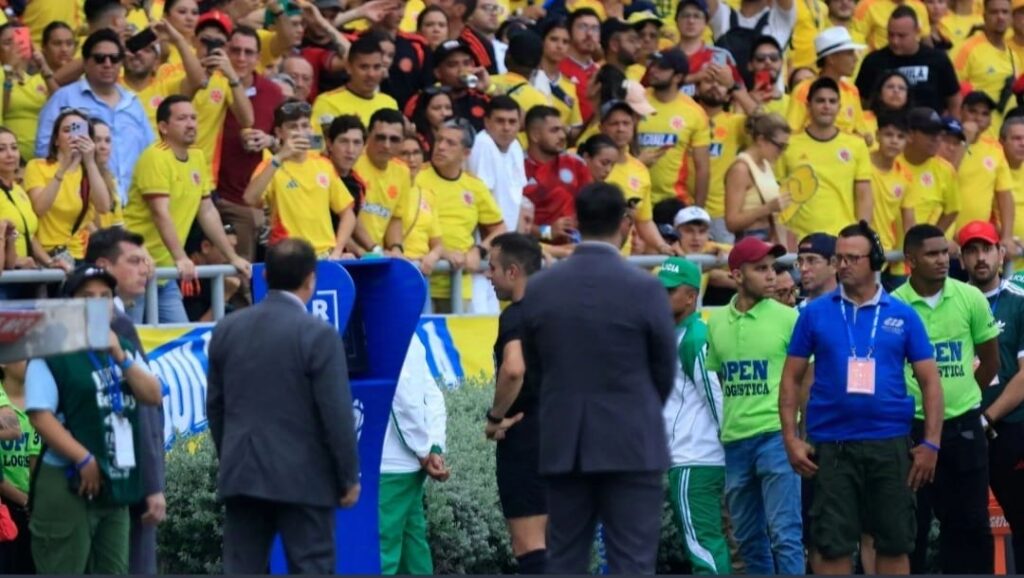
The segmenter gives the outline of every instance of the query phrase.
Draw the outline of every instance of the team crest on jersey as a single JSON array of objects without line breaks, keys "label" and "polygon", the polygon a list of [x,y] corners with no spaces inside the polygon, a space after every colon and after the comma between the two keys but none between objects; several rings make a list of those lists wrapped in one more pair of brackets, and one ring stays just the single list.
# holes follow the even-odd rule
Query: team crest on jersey
[{"label": "team crest on jersey", "polygon": [[399,62],[399,68],[403,73],[408,73],[412,72],[413,68],[413,62],[411,58],[405,57],[407,58],[402,58]]},{"label": "team crest on jersey", "polygon": [[215,89],[210,92],[210,98],[211,102],[218,104],[222,102],[224,98],[224,94],[222,90],[218,89]]},{"label": "team crest on jersey", "polygon": [[898,198],[896,199],[903,197],[904,189],[902,185],[895,185],[892,189],[892,193],[893,197]]},{"label": "team crest on jersey", "polygon": [[466,205],[472,205],[474,201],[474,197],[472,193],[469,191],[464,191],[463,194],[463,201],[464,201]]},{"label": "team crest on jersey", "polygon": [[317,182],[321,187],[326,188],[329,186],[329,181],[328,176],[324,173],[319,173],[317,176]]},{"label": "team crest on jersey", "polygon": [[986,156],[983,160],[983,164],[987,170],[992,171],[995,169],[995,160],[990,156]]},{"label": "team crest on jersey", "polygon": [[930,172],[926,172],[921,175],[921,183],[926,186],[932,186],[934,183],[934,177]]},{"label": "team crest on jersey", "polygon": [[851,105],[846,108],[846,117],[852,119],[854,116],[854,109]]},{"label": "team crest on jersey", "polygon": [[150,100],[150,106],[155,109],[159,107],[159,106],[162,102],[163,98],[162,96],[156,95],[157,96],[153,96]]},{"label": "team crest on jersey", "polygon": [[396,199],[398,195],[398,191],[396,186],[394,185],[390,185],[392,186],[389,186],[386,192],[387,196],[391,199]]},{"label": "team crest on jersey", "polygon": [[574,181],[574,177],[573,173],[570,169],[566,168],[559,169],[559,178],[562,182],[566,184],[570,184]]},{"label": "team crest on jersey", "polygon": [[851,158],[852,158],[852,154],[850,150],[845,148],[839,149],[838,156],[842,162],[846,163],[850,162]]},{"label": "team crest on jersey", "polygon": [[192,171],[191,176],[192,181],[195,186],[199,186],[201,183],[201,177],[198,171]]},{"label": "team crest on jersey", "polygon": [[636,190],[640,188],[640,182],[638,178],[636,177],[630,177],[628,183],[630,188],[634,190]]},{"label": "team crest on jersey", "polygon": [[728,132],[726,128],[722,126],[715,126],[713,132],[713,137],[720,140],[726,138]]},{"label": "team crest on jersey", "polygon": [[40,84],[36,86],[36,92],[42,94],[47,94],[47,89],[45,85],[41,84]]},{"label": "team crest on jersey", "polygon": [[680,116],[675,116],[670,119],[670,126],[675,130],[682,130],[685,125],[684,119]]}]

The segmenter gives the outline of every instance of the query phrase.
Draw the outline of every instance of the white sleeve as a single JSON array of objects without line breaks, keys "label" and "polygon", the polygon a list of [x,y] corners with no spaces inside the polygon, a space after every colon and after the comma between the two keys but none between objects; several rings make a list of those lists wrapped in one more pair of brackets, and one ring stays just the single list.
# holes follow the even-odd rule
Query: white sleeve
[{"label": "white sleeve", "polygon": [[706,366],[706,360],[707,344],[698,355],[694,363],[694,382],[701,400],[709,410],[717,425],[720,434],[721,431],[723,404],[723,395],[718,375],[713,372],[708,372]]},{"label": "white sleeve", "polygon": [[709,23],[713,34],[713,38],[717,40],[729,30],[730,16],[732,11],[730,6],[723,0],[718,0],[718,8],[715,14],[711,15]]},{"label": "white sleeve", "polygon": [[791,39],[795,26],[797,18],[797,7],[796,3],[802,0],[795,0],[792,7],[787,11],[779,9],[777,3],[773,3],[770,10],[769,19],[765,32],[769,34],[777,40],[782,47],[787,47]]},{"label": "white sleeve", "polygon": [[496,177],[495,164],[496,160],[493,155],[489,154],[492,148],[488,138],[477,138],[476,142],[471,152],[468,164],[469,171],[482,181],[484,182],[488,189],[493,191],[496,187]]},{"label": "white sleeve", "polygon": [[[401,442],[414,454],[421,459],[428,456],[431,445],[431,438],[428,424],[424,392],[425,388],[417,382],[413,372],[407,370],[403,367],[393,399],[390,417]],[[427,385],[436,389],[434,385]]]},{"label": "white sleeve", "polygon": [[444,396],[436,382],[425,386],[424,399],[426,407],[426,418],[429,435],[430,447],[437,446],[441,448],[442,452],[446,452],[446,408]]}]

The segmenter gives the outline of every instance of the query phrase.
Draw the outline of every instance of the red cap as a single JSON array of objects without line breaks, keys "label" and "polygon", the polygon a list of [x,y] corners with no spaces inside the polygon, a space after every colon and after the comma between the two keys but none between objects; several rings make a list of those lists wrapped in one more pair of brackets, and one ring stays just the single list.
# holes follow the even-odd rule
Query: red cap
[{"label": "red cap", "polygon": [[217,10],[213,10],[201,15],[197,22],[196,30],[198,30],[208,23],[213,23],[219,26],[229,37],[233,31],[233,23],[230,17],[224,12]]},{"label": "red cap", "polygon": [[977,220],[969,223],[959,230],[957,241],[962,248],[972,241],[981,240],[993,245],[997,245],[1000,241],[1000,237],[995,227],[991,222]]},{"label": "red cap", "polygon": [[769,254],[777,258],[787,254],[786,248],[780,245],[767,243],[755,237],[750,236],[744,238],[732,248],[728,258],[728,265],[731,270],[739,269],[743,264],[752,263],[759,261]]}]

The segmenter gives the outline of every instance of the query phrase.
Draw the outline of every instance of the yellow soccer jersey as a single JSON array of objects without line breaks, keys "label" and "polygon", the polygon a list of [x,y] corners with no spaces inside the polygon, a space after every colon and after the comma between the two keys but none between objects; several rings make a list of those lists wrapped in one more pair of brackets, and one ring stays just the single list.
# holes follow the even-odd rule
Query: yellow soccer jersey
[{"label": "yellow soccer jersey", "polygon": [[782,179],[798,166],[809,165],[813,170],[818,181],[817,192],[797,210],[786,226],[799,238],[815,232],[822,232],[835,235],[845,226],[856,222],[855,185],[858,181],[870,182],[873,168],[871,164],[867,147],[862,138],[841,132],[828,141],[818,141],[805,131],[793,135],[782,158]]},{"label": "yellow soccer jersey", "polygon": [[705,208],[712,218],[724,218],[725,193],[724,186],[726,173],[746,141],[745,123],[747,118],[745,115],[724,111],[710,119],[711,129],[711,142],[709,147],[710,169],[709,191]]},{"label": "yellow soccer jersey", "polygon": [[1001,144],[995,140],[981,135],[978,141],[968,146],[957,172],[959,189],[971,193],[961,196],[961,207],[953,233],[969,222],[977,220],[992,221],[995,210],[995,191],[1005,191],[1013,189],[1013,180]]},{"label": "yellow soccer jersey", "polygon": [[[973,90],[982,91],[998,103],[1002,92],[1008,78],[1016,78],[1022,71],[1021,63],[1010,49],[998,49],[989,42],[984,34],[977,34],[964,42],[952,61],[960,81],[970,83]],[[994,138],[998,138],[998,129],[1002,124],[1002,110],[993,112],[991,125],[985,135]],[[1014,99],[1010,97],[1009,105],[1013,105]]]},{"label": "yellow soccer jersey", "polygon": [[154,78],[147,87],[136,93],[138,99],[143,108],[155,134],[159,134],[156,118],[157,109],[164,99],[170,95],[180,93],[181,82],[184,77],[181,75],[159,79]]},{"label": "yellow soccer jersey", "polygon": [[856,7],[853,17],[853,27],[866,39],[868,50],[875,50],[886,47],[888,43],[887,31],[888,21],[892,13],[898,5],[905,4],[914,9],[920,26],[920,34],[922,39],[929,37],[931,33],[927,8],[920,0],[905,0],[901,2],[896,2],[892,0],[861,0]]},{"label": "yellow soccer jersey", "polygon": [[913,173],[905,166],[905,162],[897,157],[892,168],[887,171],[878,168],[872,164],[873,225],[885,250],[888,251],[902,248],[904,227],[901,210],[911,207],[909,194],[913,179]]},{"label": "yellow soccer jersey", "polygon": [[42,36],[45,29],[49,24],[55,21],[67,23],[76,34],[80,31],[85,23],[84,14],[84,0],[32,0],[26,4],[21,19],[22,23],[30,29],[32,42],[36,46],[42,46]]},{"label": "yellow soccer jersey", "polygon": [[974,14],[964,15],[949,12],[942,17],[939,23],[939,30],[943,37],[953,44],[949,54],[955,55],[964,42],[971,36],[971,31],[977,27],[981,27],[983,23],[983,19],[981,15]]},{"label": "yellow soccer jersey", "polygon": [[39,119],[39,115],[49,96],[49,92],[45,81],[40,74],[26,75],[22,83],[15,81],[11,90],[8,105],[2,116],[3,124],[15,133],[22,161],[28,161],[34,157],[34,147]]},{"label": "yellow soccer jersey", "polygon": [[[637,158],[626,152],[623,160],[615,165],[605,182],[617,185],[623,192],[626,199],[636,198],[640,199],[635,211],[635,217],[638,222],[645,222],[653,220],[652,186],[650,173],[646,166]],[[631,233],[621,251],[623,255],[630,255],[632,251],[632,237]]]},{"label": "yellow soccer jersey", "polygon": [[778,114],[784,118],[787,117],[791,100],[791,95],[785,92],[780,99],[768,101],[761,106],[764,113],[773,113]]},{"label": "yellow soccer jersey", "polygon": [[[83,201],[80,191],[84,172],[81,164],[73,170],[66,171],[52,206],[38,219],[37,238],[45,250],[49,251],[60,246],[65,246],[75,259],[83,259],[85,255],[85,237],[79,234],[95,218],[95,211],[91,205],[87,207],[82,218],[78,219],[83,209]],[[29,161],[25,167],[24,182],[25,191],[44,188],[54,177],[59,168],[59,163],[40,158]],[[72,229],[79,220],[77,229]]]},{"label": "yellow soccer jersey", "polygon": [[504,94],[509,96],[519,104],[523,117],[535,106],[552,106],[552,100],[531,85],[527,79],[516,73],[509,72],[491,77],[491,83],[494,88],[495,94]]},{"label": "yellow soccer jersey", "polygon": [[[432,166],[426,166],[416,175],[415,186],[421,190],[426,202],[432,206],[440,223],[441,235],[446,250],[462,252],[468,252],[476,243],[474,235],[478,227],[503,223],[503,217],[493,196],[484,183],[464,170],[457,179],[449,180],[439,175]],[[440,299],[449,298],[451,294],[451,278],[445,274],[431,277],[431,297]],[[463,298],[471,298],[471,276],[463,275]]]},{"label": "yellow soccer jersey", "polygon": [[640,122],[637,129],[637,142],[640,149],[651,148],[655,149],[671,145],[671,149],[650,168],[651,200],[652,204],[671,197],[678,197],[688,204],[693,204],[693,192],[687,189],[688,152],[693,148],[710,146],[710,129],[707,116],[702,108],[688,96],[680,93],[672,102],[663,103],[654,97],[653,92],[648,90],[648,100],[657,111]]},{"label": "yellow soccer jersey", "polygon": [[821,0],[795,0],[797,10],[796,21],[791,38],[791,47],[788,54],[790,63],[789,70],[802,67],[816,69],[816,55],[814,47],[814,39],[818,33],[832,25],[828,17],[829,12],[826,3]]},{"label": "yellow soccer jersey", "polygon": [[900,159],[913,176],[910,203],[914,210],[916,224],[937,224],[943,214],[958,213],[961,209],[961,202],[956,171],[951,164],[939,157],[932,157],[920,165],[914,165],[901,156]]},{"label": "yellow soccer jersey", "polygon": [[[1024,243],[1024,163],[1016,169],[1010,168],[1011,176],[1013,180],[1013,193],[1015,209],[1014,232],[1014,237],[1020,243]],[[1014,259],[1014,271],[1024,270],[1024,257]]]},{"label": "yellow soccer jersey", "polygon": [[[857,135],[872,134],[865,119],[859,91],[854,83],[844,78],[839,81],[840,93],[840,106],[835,122],[837,127],[844,132]],[[809,79],[800,83],[793,89],[786,118],[794,134],[803,130],[809,120],[808,103],[808,95],[813,79]]]},{"label": "yellow soccer jersey", "polygon": [[410,225],[405,223],[407,207],[410,197],[411,177],[408,167],[400,161],[393,158],[383,170],[376,168],[364,153],[357,161],[353,169],[366,185],[366,189],[358,218],[375,244],[383,246],[385,233],[393,215],[403,220],[403,229]]},{"label": "yellow soccer jersey", "polygon": [[98,215],[97,220],[99,228],[108,228],[116,226],[124,227],[124,208],[120,196],[117,192],[118,188],[116,179],[111,176],[111,182],[113,185],[111,199],[111,211],[105,214]]},{"label": "yellow soccer jersey", "polygon": [[[229,109],[234,101],[233,91],[227,78],[221,73],[217,72],[210,79],[207,87],[199,90],[192,99],[197,115],[197,136],[194,146],[202,150],[207,161],[211,163],[211,175],[217,175],[219,171],[221,138],[224,122]],[[216,177],[213,177],[213,183],[216,184]]]},{"label": "yellow soccer jersey", "polygon": [[[556,86],[562,93],[558,95],[552,93],[551,105],[559,111],[562,120],[566,127],[576,127],[581,126],[583,122],[575,85],[564,75],[560,74],[557,82],[553,84],[553,88]],[[524,111],[524,116],[527,111]]]},{"label": "yellow soccer jersey", "polygon": [[428,200],[419,187],[413,186],[410,193],[410,201],[408,212],[408,223],[403,221],[405,232],[403,244],[404,254],[408,259],[420,259],[430,252],[430,240],[436,238],[442,238],[441,226],[433,205]]},{"label": "yellow soccer jersey", "polygon": [[13,224],[19,235],[15,241],[17,257],[27,257],[30,253],[30,241],[36,234],[39,224],[39,219],[33,210],[30,198],[24,188],[15,182],[10,190],[0,186],[0,219],[8,220]]},{"label": "yellow soccer jersey", "polygon": [[[353,205],[354,199],[337,174],[330,160],[310,152],[302,162],[287,160],[278,168],[263,195],[264,202],[271,208],[270,238],[269,243],[274,244],[290,237],[302,238],[312,244],[318,256],[328,253],[336,247],[336,232],[332,225],[331,213],[339,214]],[[254,175],[260,173],[271,161],[266,159],[254,170]]]},{"label": "yellow soccer jersey", "polygon": [[369,126],[370,119],[377,110],[384,109],[391,109],[398,110],[397,102],[391,96],[379,91],[371,99],[366,99],[351,92],[345,86],[335,90],[319,94],[313,104],[311,121],[314,127],[322,128],[329,125],[335,117],[345,114],[353,114],[358,115],[364,126]]},{"label": "yellow soccer jersey", "polygon": [[124,214],[126,228],[143,236],[145,244],[157,267],[174,267],[174,258],[160,236],[145,198],[162,196],[169,198],[169,212],[179,241],[183,246],[192,225],[196,218],[202,199],[209,197],[212,189],[210,167],[201,149],[193,148],[188,150],[188,159],[183,162],[177,159],[174,152],[162,141],[147,147],[138,160],[129,192],[129,198]]}]

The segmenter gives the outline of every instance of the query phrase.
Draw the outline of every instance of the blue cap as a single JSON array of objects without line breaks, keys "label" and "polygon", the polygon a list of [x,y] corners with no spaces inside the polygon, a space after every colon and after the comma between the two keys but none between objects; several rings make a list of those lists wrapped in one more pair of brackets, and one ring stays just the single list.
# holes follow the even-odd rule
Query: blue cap
[{"label": "blue cap", "polygon": [[959,138],[962,140],[966,140],[962,125],[957,119],[951,116],[943,116],[942,119],[943,126],[942,133],[950,134]]},{"label": "blue cap", "polygon": [[808,253],[820,255],[826,259],[831,259],[835,253],[837,238],[826,233],[819,232],[810,234],[801,239],[798,245],[798,254],[806,254]]}]

